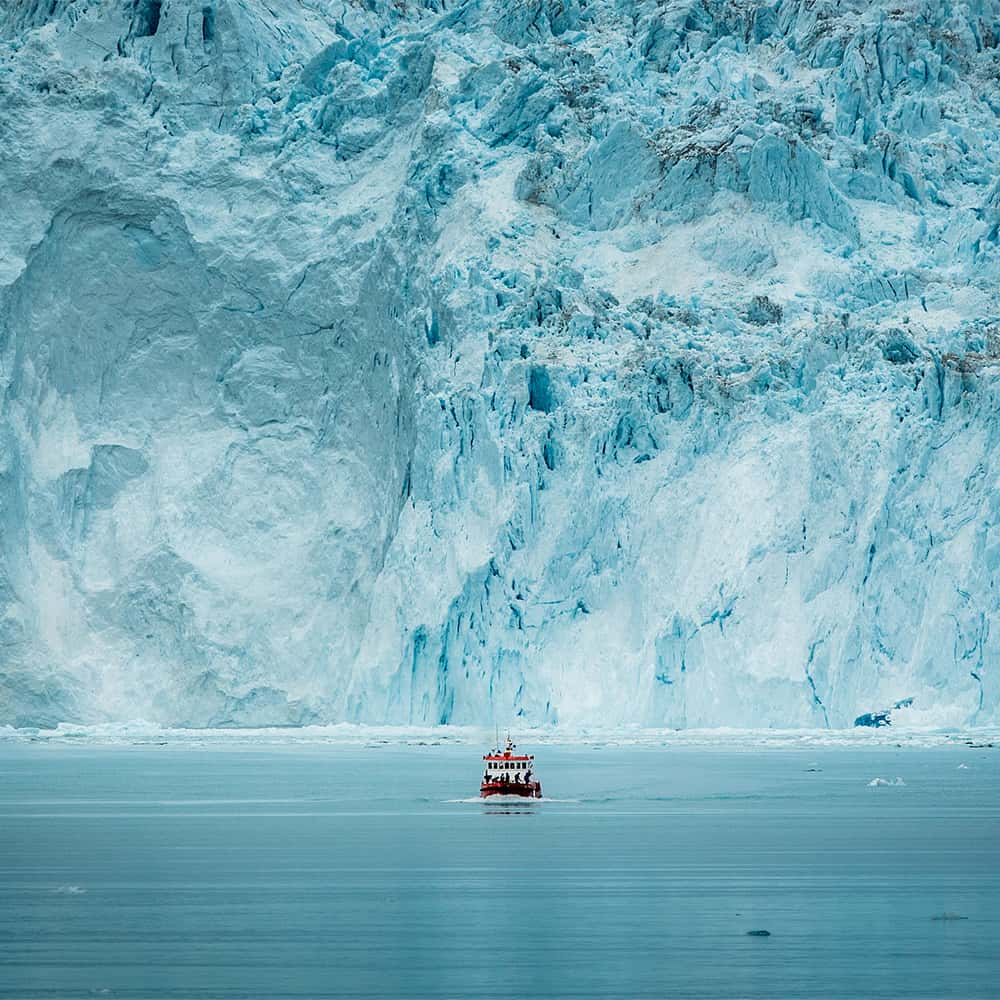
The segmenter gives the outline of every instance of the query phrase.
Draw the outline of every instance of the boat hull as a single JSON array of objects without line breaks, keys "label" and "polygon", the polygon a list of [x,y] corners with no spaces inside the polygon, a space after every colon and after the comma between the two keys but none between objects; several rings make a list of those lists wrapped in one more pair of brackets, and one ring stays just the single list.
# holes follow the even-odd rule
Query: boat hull
[{"label": "boat hull", "polygon": [[515,782],[501,783],[490,782],[481,784],[481,798],[487,798],[493,796],[511,796],[540,799],[542,795],[540,782],[514,783]]}]

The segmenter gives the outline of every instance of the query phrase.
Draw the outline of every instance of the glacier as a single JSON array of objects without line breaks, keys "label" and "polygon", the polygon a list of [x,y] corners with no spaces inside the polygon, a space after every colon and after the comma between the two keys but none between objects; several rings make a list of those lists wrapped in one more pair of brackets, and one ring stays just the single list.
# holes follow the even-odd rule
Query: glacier
[{"label": "glacier", "polygon": [[1000,724],[1000,0],[392,0],[7,0],[0,13],[0,726],[103,725],[135,719],[176,727],[312,726],[325,724],[839,728],[912,697],[898,716],[918,725],[965,727]]}]

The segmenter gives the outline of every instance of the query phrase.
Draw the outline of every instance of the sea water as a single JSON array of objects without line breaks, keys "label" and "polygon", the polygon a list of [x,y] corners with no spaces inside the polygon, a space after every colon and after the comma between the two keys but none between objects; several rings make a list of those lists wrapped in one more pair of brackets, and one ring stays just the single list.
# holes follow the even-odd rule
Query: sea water
[{"label": "sea water", "polygon": [[537,768],[547,800],[479,802],[480,747],[438,745],[236,747],[224,745],[77,747],[13,744],[0,746],[0,997],[7,998],[408,998],[918,998],[994,999],[1000,995],[1000,784],[998,752],[985,747],[748,749],[556,746],[539,749]]}]

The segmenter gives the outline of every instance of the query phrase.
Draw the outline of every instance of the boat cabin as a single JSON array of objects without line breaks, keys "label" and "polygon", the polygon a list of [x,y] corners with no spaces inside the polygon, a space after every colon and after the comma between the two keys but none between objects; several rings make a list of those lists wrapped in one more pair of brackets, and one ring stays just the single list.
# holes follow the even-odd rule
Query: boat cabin
[{"label": "boat cabin", "polygon": [[532,780],[534,755],[516,755],[516,747],[508,737],[506,749],[502,751],[498,749],[483,756],[485,763],[484,783],[525,783]]}]

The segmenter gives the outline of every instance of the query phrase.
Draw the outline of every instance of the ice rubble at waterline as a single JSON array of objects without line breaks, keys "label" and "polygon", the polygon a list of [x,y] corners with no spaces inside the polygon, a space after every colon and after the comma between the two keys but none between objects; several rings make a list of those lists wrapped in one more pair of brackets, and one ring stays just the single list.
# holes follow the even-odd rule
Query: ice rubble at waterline
[{"label": "ice rubble at waterline", "polygon": [[912,696],[915,724],[958,727],[998,722],[998,397],[1000,3],[471,1],[321,4],[170,0],[13,0],[0,15],[0,180],[6,207],[0,241],[0,722],[30,726],[139,719],[179,726],[491,723],[495,717],[528,726],[839,727]]}]

